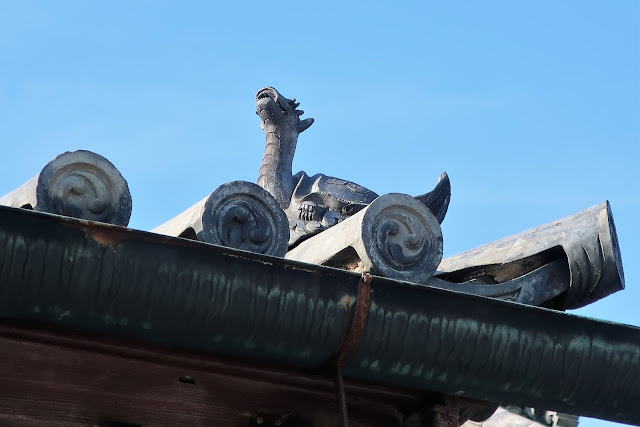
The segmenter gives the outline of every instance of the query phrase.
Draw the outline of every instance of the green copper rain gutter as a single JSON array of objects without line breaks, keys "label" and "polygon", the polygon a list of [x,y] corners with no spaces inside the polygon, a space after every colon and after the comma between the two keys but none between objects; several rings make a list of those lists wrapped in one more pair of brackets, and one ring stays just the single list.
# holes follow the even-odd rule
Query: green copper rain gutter
[{"label": "green copper rain gutter", "polygon": [[[316,371],[333,363],[354,317],[359,276],[350,272],[274,258],[183,239],[168,237],[109,225],[10,208],[0,207],[0,317],[41,322],[51,325],[119,336],[176,347],[227,355],[234,358]],[[344,376],[393,385],[505,403],[547,409],[640,425],[640,328],[594,320],[550,310],[375,277],[371,283],[371,307],[356,350],[343,367]]]}]

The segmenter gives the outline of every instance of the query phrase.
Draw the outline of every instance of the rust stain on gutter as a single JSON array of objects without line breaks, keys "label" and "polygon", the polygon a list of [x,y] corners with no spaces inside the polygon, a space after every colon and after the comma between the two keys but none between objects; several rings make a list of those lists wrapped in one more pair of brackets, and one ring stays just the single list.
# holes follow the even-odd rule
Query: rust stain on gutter
[{"label": "rust stain on gutter", "polygon": [[341,305],[342,303],[344,307],[347,312],[351,309],[352,299],[353,297],[350,295],[345,295],[341,300]]},{"label": "rust stain on gutter", "polygon": [[102,246],[109,246],[115,249],[121,241],[124,236],[114,230],[106,229],[102,227],[85,227],[84,231],[87,237],[95,241]]}]

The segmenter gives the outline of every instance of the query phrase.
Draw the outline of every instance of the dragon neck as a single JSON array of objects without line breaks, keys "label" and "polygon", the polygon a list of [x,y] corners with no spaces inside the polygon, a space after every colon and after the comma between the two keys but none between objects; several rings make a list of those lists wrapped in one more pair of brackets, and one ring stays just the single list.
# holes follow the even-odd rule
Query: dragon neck
[{"label": "dragon neck", "polygon": [[287,130],[283,127],[274,124],[267,121],[264,125],[264,129],[266,136],[266,146],[261,166],[257,183],[266,190],[273,196],[283,209],[288,208],[294,188],[294,183],[292,171],[292,164],[297,142],[298,135],[297,132]]}]

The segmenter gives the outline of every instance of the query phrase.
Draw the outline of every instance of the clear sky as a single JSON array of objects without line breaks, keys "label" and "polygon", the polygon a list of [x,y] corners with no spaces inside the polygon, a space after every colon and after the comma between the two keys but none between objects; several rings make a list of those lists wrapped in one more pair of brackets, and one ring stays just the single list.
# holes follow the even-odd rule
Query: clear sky
[{"label": "clear sky", "polygon": [[[265,144],[255,111],[255,92],[270,84],[288,97],[296,97],[315,124],[300,137],[293,169],[324,173],[357,182],[381,194],[394,191],[417,195],[431,189],[442,171],[448,171],[453,186],[450,211],[443,225],[445,256],[546,223],[607,200],[611,201],[624,263],[627,289],[574,313],[640,326],[640,103],[639,2],[630,0],[601,1],[427,1],[411,3],[258,2],[156,1],[0,1],[0,196],[21,185],[57,154],[76,149],[90,149],[110,159],[127,179],[133,196],[131,227],[148,231],[181,212],[227,181],[256,179]],[[582,419],[581,427],[612,425],[601,421]]]}]

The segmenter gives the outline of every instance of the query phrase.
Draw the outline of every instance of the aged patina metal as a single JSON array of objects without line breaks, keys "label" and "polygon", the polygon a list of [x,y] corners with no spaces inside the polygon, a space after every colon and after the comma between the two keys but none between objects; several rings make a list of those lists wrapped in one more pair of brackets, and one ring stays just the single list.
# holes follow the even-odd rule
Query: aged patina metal
[{"label": "aged patina metal", "polygon": [[171,236],[190,238],[205,242],[267,255],[282,256],[286,253],[289,236],[287,217],[273,197],[266,191],[256,184],[244,181],[234,181],[220,186],[207,197],[172,219],[150,231]]},{"label": "aged patina metal", "polygon": [[[257,183],[271,193],[286,212],[291,228],[289,245],[292,247],[309,236],[319,233],[356,213],[378,197],[376,193],[353,182],[320,174],[309,176],[302,171],[293,176],[292,165],[299,135],[313,124],[314,118],[300,119],[304,112],[296,109],[300,105],[295,99],[289,100],[272,87],[265,87],[256,94],[257,113],[262,121],[261,126],[266,134],[266,147]],[[441,223],[445,216],[449,204],[451,188],[448,176],[443,173],[434,191],[415,197],[426,206]]]},{"label": "aged patina metal", "polygon": [[91,151],[79,150],[61,154],[49,162],[40,173],[15,190],[0,198],[0,205],[22,208],[119,225],[127,225],[131,216],[132,202],[127,183],[115,166],[105,158]]},{"label": "aged patina metal", "polygon": [[[332,364],[353,319],[359,274],[102,224],[4,207],[0,208],[0,316],[40,322],[51,325],[108,334],[294,368],[317,370]],[[376,277],[371,282],[371,306],[358,349],[342,368],[346,377],[516,405],[538,407],[640,425],[637,403],[640,399],[640,328],[573,316],[560,312]]]}]

